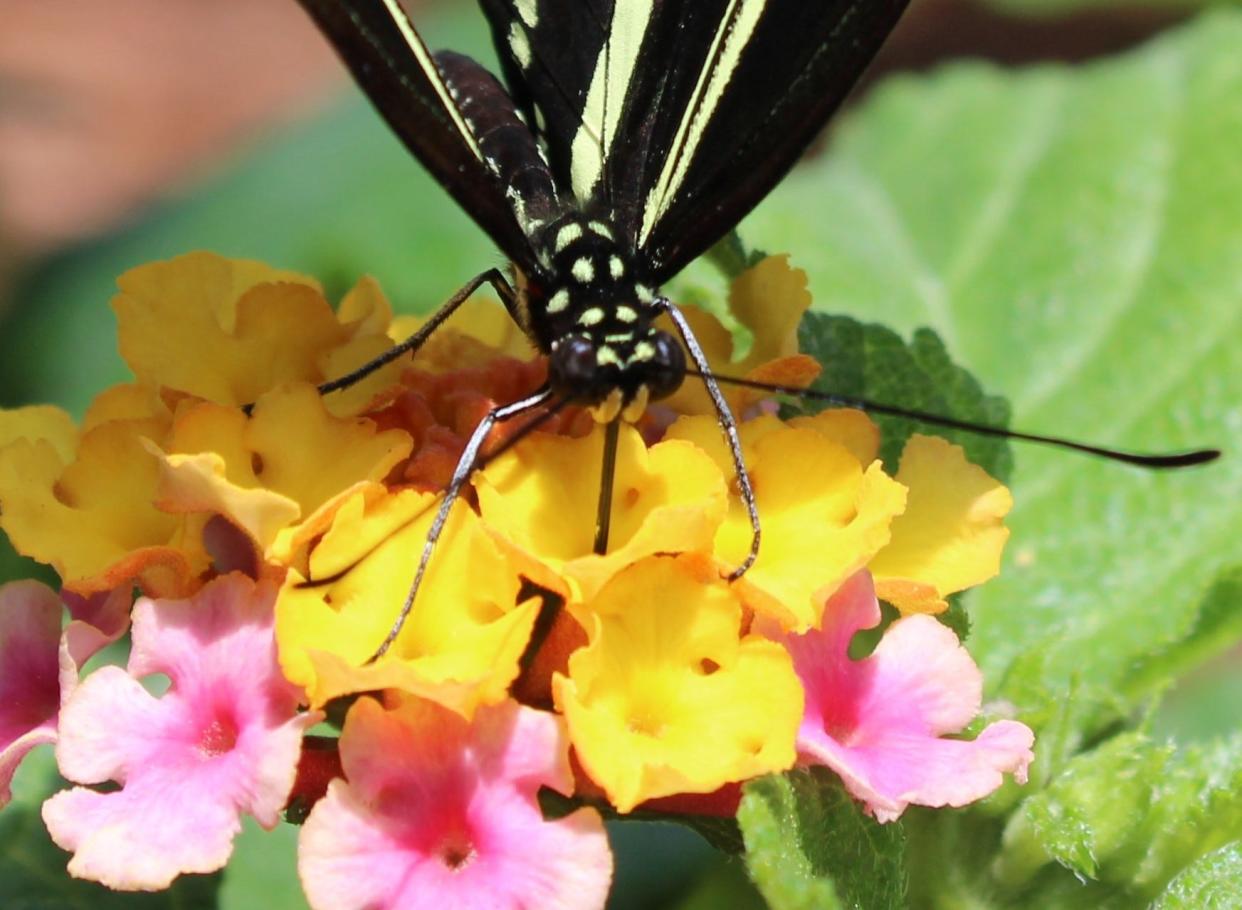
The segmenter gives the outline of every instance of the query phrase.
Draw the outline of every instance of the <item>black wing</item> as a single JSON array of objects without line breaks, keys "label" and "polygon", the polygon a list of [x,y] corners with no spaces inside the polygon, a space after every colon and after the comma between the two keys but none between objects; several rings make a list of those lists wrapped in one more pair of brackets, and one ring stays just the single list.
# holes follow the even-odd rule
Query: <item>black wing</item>
[{"label": "black wing", "polygon": [[400,139],[511,260],[528,270],[536,265],[529,239],[532,229],[557,206],[551,176],[538,154],[533,137],[517,117],[513,104],[495,78],[469,59],[456,54],[431,55],[396,0],[298,0],[327,35],[363,89]]},{"label": "black wing", "polygon": [[782,178],[849,91],[905,9],[908,0],[483,0],[512,90],[529,117],[540,118],[554,174],[587,206],[596,203],[610,210],[648,262],[657,281],[669,278],[733,227]]}]

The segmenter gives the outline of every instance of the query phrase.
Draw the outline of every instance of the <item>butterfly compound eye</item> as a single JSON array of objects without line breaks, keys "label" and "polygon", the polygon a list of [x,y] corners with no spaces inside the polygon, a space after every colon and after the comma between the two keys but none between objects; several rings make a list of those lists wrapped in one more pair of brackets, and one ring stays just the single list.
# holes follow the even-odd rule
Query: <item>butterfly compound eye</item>
[{"label": "butterfly compound eye", "polygon": [[683,382],[686,370],[685,356],[682,347],[673,336],[666,332],[656,331],[651,339],[654,352],[650,360],[645,380],[652,400],[657,400],[667,397],[675,392]]},{"label": "butterfly compound eye", "polygon": [[595,344],[586,336],[574,336],[562,340],[552,352],[549,358],[549,383],[559,394],[576,401],[589,400],[593,398],[592,392],[599,381],[600,372]]}]

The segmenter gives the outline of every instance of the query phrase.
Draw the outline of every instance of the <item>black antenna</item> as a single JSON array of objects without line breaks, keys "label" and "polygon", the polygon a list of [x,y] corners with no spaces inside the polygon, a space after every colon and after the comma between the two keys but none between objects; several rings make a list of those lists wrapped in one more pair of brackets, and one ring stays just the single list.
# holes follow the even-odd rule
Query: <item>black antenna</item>
[{"label": "black antenna", "polygon": [[[929,424],[961,430],[981,435],[1018,440],[1076,451],[1114,461],[1151,469],[1181,468],[1212,462],[1221,456],[1221,451],[1214,448],[1167,454],[1140,454],[1087,444],[1060,437],[1022,432],[933,413],[876,402],[866,398],[723,376],[713,376],[717,382],[780,394],[892,416],[902,417]],[[706,379],[704,372],[688,369],[687,374]]]}]

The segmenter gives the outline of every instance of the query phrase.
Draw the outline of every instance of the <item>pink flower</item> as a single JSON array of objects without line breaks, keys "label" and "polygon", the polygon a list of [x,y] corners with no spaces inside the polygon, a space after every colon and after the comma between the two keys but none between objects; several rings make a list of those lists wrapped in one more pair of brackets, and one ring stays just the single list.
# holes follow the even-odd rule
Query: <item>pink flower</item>
[{"label": "pink flower", "polygon": [[0,587],[0,808],[11,799],[10,782],[18,764],[33,747],[57,741],[57,715],[62,703],[76,687],[79,666],[102,647],[120,637],[127,624],[129,596],[121,591],[86,599],[66,594],[73,620],[61,634],[62,602],[52,590],[35,581],[16,581]]},{"label": "pink flower", "polygon": [[881,822],[896,820],[909,804],[958,807],[985,797],[1000,786],[1007,771],[1020,783],[1025,783],[1034,737],[1028,726],[1008,719],[989,724],[974,741],[940,738],[963,730],[979,712],[982,693],[982,674],[952,631],[927,615],[914,615],[893,622],[870,657],[854,662],[847,654],[854,633],[877,625],[881,617],[870,574],[864,571],[854,575],[827,601],[822,628],[800,636],[777,636],[789,649],[806,691],[806,708],[797,742],[801,764],[824,764],[840,775],[847,789]]},{"label": "pink flower", "polygon": [[[127,672],[106,666],[87,677],[62,708],[57,756],[62,775],[83,784],[117,781],[123,789],[105,794],[81,786],[55,795],[44,804],[43,816],[54,842],[74,853],[68,871],[120,890],[165,888],[179,873],[217,870],[228,860],[242,811],[252,814],[265,828],[274,826],[293,782],[304,729],[318,720],[318,714],[297,712],[299,691],[284,680],[277,666],[272,624],[275,586],[232,575],[212,581],[190,600],[138,601],[133,616],[133,646]],[[167,674],[172,686],[161,699],[150,695],[137,680],[152,674]]]},{"label": "pink flower", "polygon": [[601,819],[594,809],[581,809],[556,821],[543,820],[535,795],[542,784],[568,794],[573,787],[563,726],[557,717],[509,702],[477,712],[472,723],[433,703],[410,699],[390,711],[366,697],[351,708],[340,742],[347,782],[337,779],[312,811],[304,827],[299,845],[299,872],[311,906],[317,910],[520,910],[586,910],[604,907],[613,865]]}]

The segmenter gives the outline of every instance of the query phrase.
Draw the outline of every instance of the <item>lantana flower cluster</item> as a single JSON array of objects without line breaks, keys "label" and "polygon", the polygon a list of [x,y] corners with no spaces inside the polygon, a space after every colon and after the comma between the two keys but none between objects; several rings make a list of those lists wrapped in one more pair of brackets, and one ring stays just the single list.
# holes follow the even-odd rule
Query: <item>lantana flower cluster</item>
[{"label": "lantana flower cluster", "polygon": [[[314,280],[254,263],[198,253],[127,272],[114,301],[121,350],[135,381],[103,391],[78,425],[57,408],[35,407],[0,413],[0,524],[18,550],[55,568],[62,591],[20,581],[0,590],[0,798],[19,759],[36,744],[54,742],[60,772],[75,785],[46,801],[42,816],[75,875],[127,890],[164,888],[179,875],[222,868],[245,813],[270,829],[291,804],[304,816],[297,864],[313,908],[603,907],[613,867],[601,814],[681,806],[730,815],[744,781],[802,764],[831,767],[868,814],[889,822],[911,805],[960,806],[992,793],[1007,772],[1023,782],[1032,754],[1032,731],[1014,720],[998,720],[963,738],[981,709],[981,674],[953,632],[935,618],[951,595],[993,576],[1007,535],[1008,490],[938,437],[912,436],[892,477],[878,459],[880,432],[862,412],[841,409],[783,422],[754,390],[730,391],[764,532],[758,562],[739,580],[728,579],[749,550],[752,532],[729,454],[707,400],[693,382],[620,433],[607,553],[593,553],[604,434],[588,412],[568,407],[509,447],[521,425],[498,428],[486,459],[451,512],[408,619],[388,651],[374,657],[403,605],[444,486],[472,429],[489,409],[538,388],[545,371],[497,305],[471,303],[414,357],[400,358],[348,389],[321,397],[316,385],[349,372],[412,331],[366,278],[333,309]],[[703,311],[690,316],[718,372],[795,384],[812,379],[816,365],[796,352],[795,328],[809,301],[802,274],[771,257],[735,280],[729,305],[754,334],[748,355],[734,356],[731,333]],[[881,623],[881,598],[900,612],[867,656],[851,655],[855,633]],[[129,632],[129,664],[79,673],[87,658]],[[538,800],[542,788],[574,799],[575,811],[547,819]]]}]

